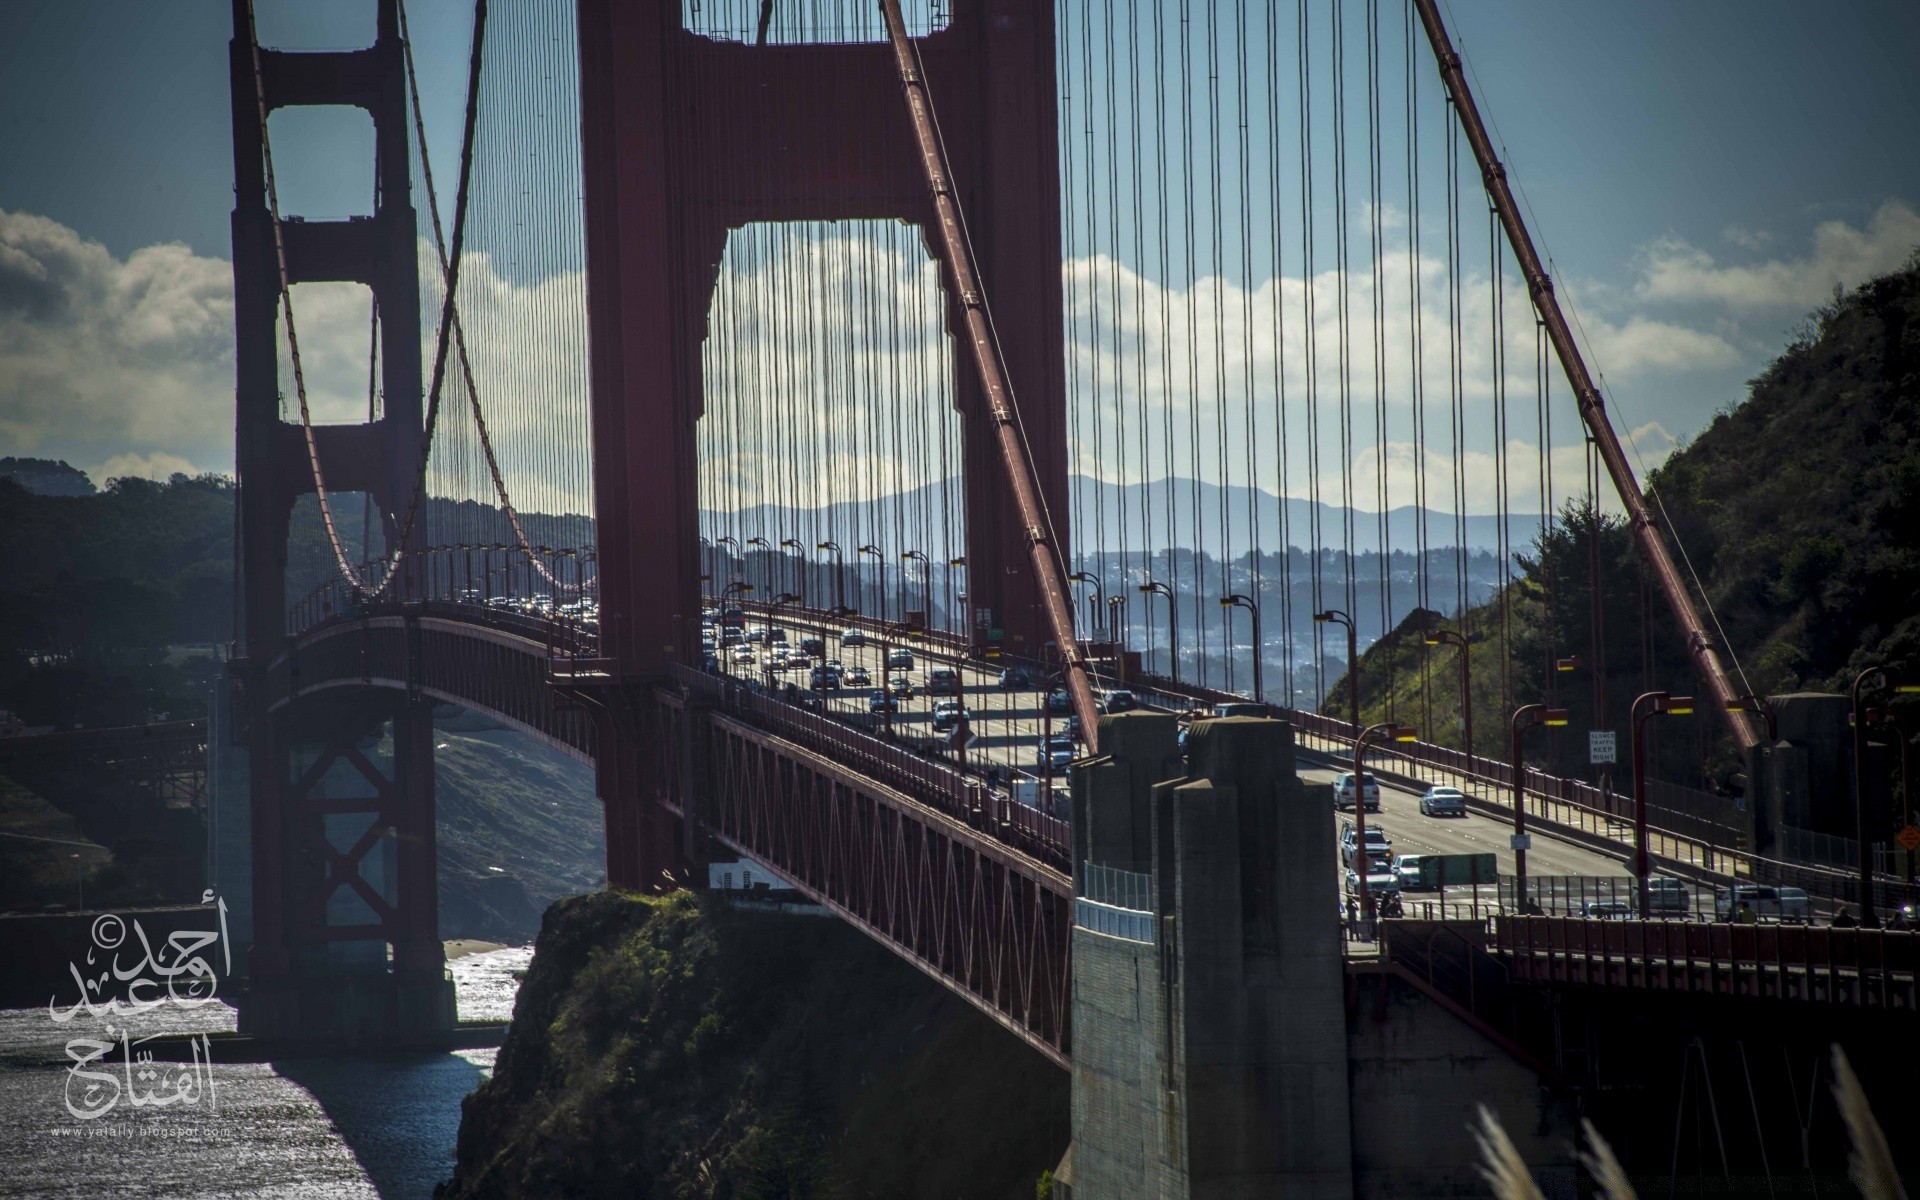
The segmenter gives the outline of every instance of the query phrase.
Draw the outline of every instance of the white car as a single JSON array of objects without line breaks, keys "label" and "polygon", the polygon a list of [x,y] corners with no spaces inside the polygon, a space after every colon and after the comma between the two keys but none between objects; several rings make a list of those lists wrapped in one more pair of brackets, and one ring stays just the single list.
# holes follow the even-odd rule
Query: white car
[{"label": "white car", "polygon": [[[1335,782],[1334,801],[1336,809],[1351,809],[1355,806],[1354,793],[1354,772],[1347,771],[1339,774]],[[1380,790],[1377,778],[1369,773],[1364,779],[1364,801],[1367,811],[1378,811],[1380,807]]]},{"label": "white car", "polygon": [[747,645],[739,645],[731,653],[732,662],[739,665],[752,665],[755,661],[755,652]]},{"label": "white car", "polygon": [[1447,815],[1466,817],[1467,811],[1465,795],[1458,789],[1446,786],[1434,786],[1428,788],[1419,801],[1419,812],[1425,816],[1436,816]]},{"label": "white car", "polygon": [[1716,917],[1729,921],[1744,906],[1757,918],[1787,921],[1806,921],[1812,918],[1812,905],[1809,895],[1801,888],[1754,884],[1737,884],[1732,889],[1718,893],[1715,900]]}]

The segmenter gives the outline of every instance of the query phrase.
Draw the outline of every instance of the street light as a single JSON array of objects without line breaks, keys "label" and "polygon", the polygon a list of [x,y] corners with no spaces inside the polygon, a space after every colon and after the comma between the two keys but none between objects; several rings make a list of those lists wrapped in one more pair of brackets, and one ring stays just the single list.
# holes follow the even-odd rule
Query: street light
[{"label": "street light", "polygon": [[[1443,630],[1427,630],[1423,641],[1428,645],[1453,645],[1458,647],[1457,660],[1460,668],[1463,745],[1466,757],[1466,773],[1471,777],[1474,773],[1474,746],[1472,732],[1472,706],[1469,639],[1459,631]],[[1571,668],[1560,666],[1563,670]]]},{"label": "street light", "polygon": [[1137,590],[1144,595],[1162,594],[1167,600],[1169,616],[1169,640],[1170,678],[1175,684],[1179,682],[1177,603],[1175,594],[1167,584],[1150,580],[1144,584],[1139,585]]},{"label": "street light", "polygon": [[1360,728],[1360,679],[1356,629],[1352,617],[1339,610],[1330,609],[1313,615],[1313,621],[1320,624],[1335,623],[1343,625],[1347,631],[1348,655],[1348,669],[1347,676],[1349,685],[1351,724],[1357,732]]},{"label": "street light", "polygon": [[1117,595],[1107,598],[1108,614],[1108,629],[1113,632],[1115,644],[1115,659],[1118,681],[1123,687],[1126,682],[1127,643],[1129,639],[1129,631],[1123,629],[1127,617],[1126,600],[1124,596]]},{"label": "street light", "polygon": [[[873,555],[880,565],[881,575],[878,585],[878,595],[881,600],[878,616],[883,620],[887,618],[884,601],[885,589],[885,554],[876,544],[866,544],[858,547],[856,551],[857,555]],[[857,567],[856,580],[856,601],[857,605],[863,602],[861,576]]]},{"label": "street light", "polygon": [[1860,704],[1862,691],[1871,678],[1877,688],[1890,688],[1897,694],[1920,694],[1920,684],[1891,684],[1884,670],[1880,668],[1869,668],[1856,676],[1851,689],[1851,699],[1853,714],[1853,779],[1861,893],[1861,922],[1863,926],[1875,924],[1873,889],[1873,867],[1872,846],[1867,818],[1864,783],[1865,755],[1864,731]]},{"label": "street light", "polygon": [[1727,703],[1728,712],[1751,712],[1760,714],[1765,718],[1769,745],[1779,741],[1777,713],[1771,702],[1765,698],[1754,694],[1746,694]]},{"label": "street light", "polygon": [[[925,596],[922,622],[925,627],[932,628],[932,561],[927,554],[918,550],[907,550],[902,555],[902,562],[917,561],[923,564],[924,590]],[[903,601],[902,605],[904,618],[905,569],[903,567]]]},{"label": "street light", "polygon": [[1909,739],[1906,731],[1890,709],[1868,709],[1867,718],[1869,723],[1886,727],[1893,733],[1899,752],[1902,803],[1904,819],[1903,826],[1912,824],[1912,810],[1909,755]]},{"label": "street light", "polygon": [[[750,547],[758,547],[770,553],[773,547],[766,538],[757,536],[747,539],[746,545]],[[774,590],[775,584],[774,572],[776,567],[776,563],[768,563],[767,578],[765,582],[765,590],[770,593]]]},{"label": "street light", "polygon": [[1551,708],[1544,704],[1535,703],[1523,706],[1514,712],[1511,722],[1512,771],[1514,815],[1512,844],[1515,860],[1516,895],[1520,912],[1525,913],[1527,904],[1526,879],[1526,855],[1530,844],[1525,826],[1524,766],[1522,748],[1524,732],[1538,726],[1563,727],[1568,724],[1569,714],[1566,708]]},{"label": "street light", "polygon": [[1370,920],[1373,916],[1371,895],[1368,884],[1369,859],[1366,839],[1364,751],[1369,742],[1381,737],[1397,742],[1413,742],[1417,740],[1417,731],[1409,727],[1383,722],[1360,732],[1354,743],[1353,764],[1355,808],[1355,841],[1354,864],[1362,919]]},{"label": "street light", "polygon": [[[789,537],[780,539],[778,546],[783,549],[790,549],[796,552],[796,557],[804,555],[804,545],[797,539]],[[796,581],[796,586],[804,584],[804,578]],[[796,575],[804,575],[803,571],[796,570]]]},{"label": "street light", "polygon": [[841,548],[835,541],[824,541],[817,544],[816,549],[830,551],[834,554],[836,561],[835,592],[835,608],[844,608],[844,562]]},{"label": "street light", "polygon": [[1095,598],[1095,606],[1094,611],[1096,619],[1106,611],[1104,590],[1100,580],[1097,576],[1083,570],[1074,572],[1067,577],[1070,581],[1090,584],[1094,588]]},{"label": "street light", "polygon": [[[1649,692],[1637,697],[1630,708],[1635,798],[1635,854],[1634,871],[1637,881],[1639,912],[1644,920],[1649,910],[1648,878],[1649,874],[1648,833],[1643,727],[1646,721],[1657,715],[1668,716],[1691,715],[1695,709],[1693,697],[1673,696],[1664,692]],[[1651,703],[1646,713],[1640,711],[1642,703]]]},{"label": "street light", "polygon": [[1253,693],[1255,701],[1263,701],[1262,635],[1260,611],[1257,603],[1246,595],[1234,594],[1220,598],[1219,604],[1224,608],[1246,608],[1252,615],[1253,659]]}]

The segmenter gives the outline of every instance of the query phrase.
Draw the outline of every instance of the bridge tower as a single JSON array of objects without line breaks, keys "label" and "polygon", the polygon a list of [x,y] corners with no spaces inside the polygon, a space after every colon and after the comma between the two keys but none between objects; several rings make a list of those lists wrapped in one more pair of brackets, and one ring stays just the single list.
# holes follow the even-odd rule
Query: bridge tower
[{"label": "bridge tower", "polygon": [[[364,493],[377,508],[388,546],[398,539],[418,468],[423,427],[416,213],[411,203],[406,75],[397,0],[379,0],[374,45],[355,51],[295,53],[256,48],[249,0],[234,0],[235,35],[230,45],[235,185],[232,236],[235,285],[238,653],[232,665],[234,727],[248,758],[253,937],[242,1028],[273,1037],[415,1037],[452,1024],[453,1000],[438,931],[431,704],[416,691],[330,690],[318,699],[300,697],[286,619],[288,523],[298,498],[318,490],[302,424],[282,419],[283,398],[293,387],[280,377],[276,347],[283,285],[340,280],[367,286],[379,308],[382,413],[366,423],[313,426],[314,454],[329,493]],[[290,106],[355,106],[370,115],[376,135],[374,212],[344,221],[301,220],[270,207],[265,114]],[[269,670],[284,670],[294,682],[284,703],[273,704],[266,683]]]},{"label": "bridge tower", "polygon": [[[698,655],[700,603],[696,492],[696,425],[702,411],[701,343],[729,230],[753,222],[901,218],[932,234],[934,212],[889,43],[743,44],[695,35],[683,26],[680,0],[580,0],[588,281],[602,626],[615,678],[638,684]],[[1057,545],[1067,545],[1067,469],[1053,11],[1051,0],[956,0],[949,25],[918,41],[993,312]],[[1037,655],[1048,637],[1022,529],[999,459],[977,376],[964,358],[954,373],[963,437],[969,602],[976,631],[997,630],[1010,650]],[[666,746],[644,751],[617,733],[601,737],[601,793],[608,806],[609,881],[653,885],[671,865],[671,825],[640,794],[662,788],[673,755]],[[964,334],[959,303],[949,303],[949,327]]]}]

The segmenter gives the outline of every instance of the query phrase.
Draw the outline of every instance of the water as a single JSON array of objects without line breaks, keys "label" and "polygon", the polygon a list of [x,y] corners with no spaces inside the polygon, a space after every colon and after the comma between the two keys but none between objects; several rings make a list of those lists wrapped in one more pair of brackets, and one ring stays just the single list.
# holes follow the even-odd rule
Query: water
[{"label": "water", "polygon": [[[462,1099],[491,1073],[497,1050],[345,1056],[264,1063],[213,1063],[213,1099],[165,1109],[135,1109],[125,1100],[94,1121],[78,1121],[67,1111],[65,1042],[72,1036],[99,1036],[100,1021],[83,1030],[84,1015],[64,1027],[41,1008],[0,1012],[0,1197],[205,1196],[380,1198],[398,1200],[429,1196],[436,1182],[450,1175]],[[467,955],[451,962],[462,1019],[503,1020],[509,1018],[517,984],[512,973],[531,962],[531,948],[511,948]],[[170,1005],[116,1019],[134,1040],[151,1033],[232,1031],[235,1010],[216,1001],[188,1012]]]}]

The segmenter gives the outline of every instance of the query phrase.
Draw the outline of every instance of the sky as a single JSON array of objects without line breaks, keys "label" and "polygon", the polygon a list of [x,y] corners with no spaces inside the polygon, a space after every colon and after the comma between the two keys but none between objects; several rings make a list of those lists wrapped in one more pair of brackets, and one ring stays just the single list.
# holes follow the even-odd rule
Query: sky
[{"label": "sky", "polygon": [[[1920,6],[1899,3],[1451,0],[1446,12],[1564,299],[1572,300],[1616,417],[1649,465],[1733,403],[1801,320],[1834,290],[1900,265],[1920,242],[1920,72]],[[231,152],[227,65],[232,6],[216,0],[0,0],[0,453],[65,458],[96,476],[232,469]],[[1128,249],[1171,209],[1151,202],[1137,209],[1116,202],[1100,230],[1068,229],[1065,272],[1070,299],[1103,286],[1127,307],[1193,310],[1203,323],[1252,312],[1254,328],[1234,327],[1261,371],[1287,349],[1261,340],[1262,318],[1299,308],[1307,274],[1282,220],[1278,277],[1262,230],[1215,261],[1169,262]],[[320,218],[369,210],[371,126],[355,113],[277,113],[272,124],[287,209]],[[472,10],[459,0],[413,0],[409,5],[436,177],[451,187]],[[1104,138],[1106,80],[1146,79],[1074,32],[1084,24],[1160,10],[1175,30],[1173,7],[1076,0],[1064,7],[1066,123],[1092,122]],[[347,48],[371,38],[372,0],[258,0],[261,41],[293,49]],[[1147,335],[1078,307],[1070,321],[1069,363],[1093,407],[1105,403]],[[517,255],[506,241],[483,245],[475,276],[504,295],[578,292],[577,265]],[[316,357],[365,342],[365,308],[316,294],[310,309]],[[1406,205],[1391,169],[1383,195],[1381,261],[1388,296],[1407,289]],[[1080,469],[1130,479],[1189,461],[1193,446],[1145,441],[1134,463],[1076,445]],[[1285,49],[1266,40],[1258,4],[1222,2],[1190,11],[1237,23],[1256,58]],[[1293,121],[1291,74],[1271,129],[1250,109],[1256,159]],[[1425,280],[1440,260],[1431,171],[1419,272]],[[1411,449],[1401,431],[1389,433],[1388,473],[1403,504]],[[1134,150],[1096,150],[1066,163],[1069,187],[1093,164],[1134,164]],[[1555,431],[1555,461],[1575,480],[1579,453],[1565,423]],[[1325,290],[1330,197],[1315,199],[1322,242],[1316,268]],[[1348,212],[1364,260],[1366,217],[1362,184]],[[1328,6],[1312,4],[1312,47],[1325,45]],[[1400,5],[1387,0],[1386,44],[1397,55]],[[1201,390],[1215,381],[1204,366],[1166,388]],[[355,400],[345,387],[317,401],[337,415]],[[1531,374],[1530,352],[1509,350],[1509,377]],[[1358,2],[1342,10],[1351,38],[1366,9]],[[1396,351],[1406,331],[1390,317],[1383,334]],[[1509,435],[1524,447],[1533,426],[1521,421]],[[577,378],[577,354],[550,377]],[[1221,360],[1215,370],[1235,376],[1249,363]]]}]

